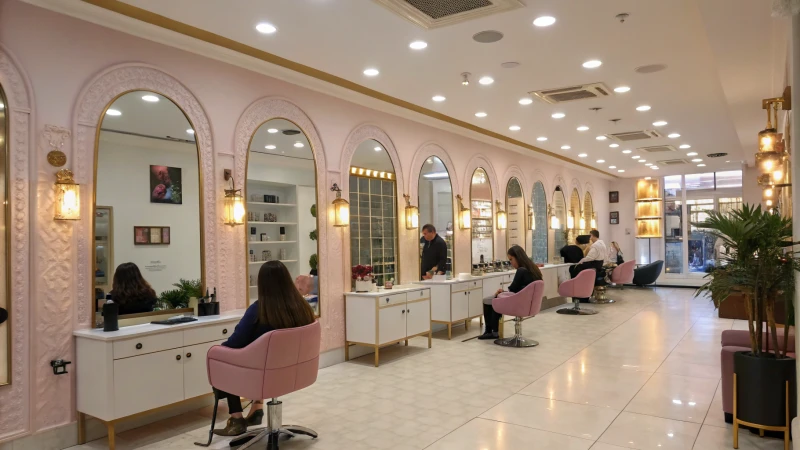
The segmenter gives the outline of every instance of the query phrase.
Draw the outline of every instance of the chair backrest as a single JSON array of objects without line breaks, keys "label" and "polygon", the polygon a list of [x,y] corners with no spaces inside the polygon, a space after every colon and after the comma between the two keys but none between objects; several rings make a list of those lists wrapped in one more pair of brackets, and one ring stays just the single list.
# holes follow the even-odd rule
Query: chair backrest
[{"label": "chair backrest", "polygon": [[276,330],[266,334],[267,338],[267,354],[264,369],[262,398],[273,398],[288,394],[312,385],[316,380],[319,367],[319,361],[321,334],[321,327],[318,320],[309,325],[302,327]]},{"label": "chair backrest", "polygon": [[559,287],[558,292],[563,297],[567,297],[586,298],[590,297],[594,289],[594,285],[596,273],[595,269],[588,269],[579,272],[575,278],[563,282]]},{"label": "chair backrest", "polygon": [[537,280],[532,283],[522,291],[532,289],[532,300],[530,310],[528,316],[535,316],[540,312],[544,293],[545,283],[543,280]]},{"label": "chair backrest", "polygon": [[532,317],[539,313],[541,306],[544,290],[544,280],[539,280],[531,283],[527,286],[517,293],[504,292],[500,294],[492,301],[492,305],[495,311],[501,314],[518,317]]},{"label": "chair backrest", "polygon": [[631,283],[633,279],[634,273],[635,264],[635,260],[629,260],[618,266],[613,270],[611,278],[613,283],[620,284]]}]

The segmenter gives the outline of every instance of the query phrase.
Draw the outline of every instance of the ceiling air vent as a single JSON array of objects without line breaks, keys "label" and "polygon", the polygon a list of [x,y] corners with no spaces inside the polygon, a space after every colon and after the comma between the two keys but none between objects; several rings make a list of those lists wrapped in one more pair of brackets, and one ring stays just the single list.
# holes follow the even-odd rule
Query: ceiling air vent
[{"label": "ceiling air vent", "polygon": [[385,7],[409,21],[421,27],[428,29],[441,27],[479,18],[498,13],[520,8],[525,6],[518,0],[372,0]]},{"label": "ceiling air vent", "polygon": [[643,130],[641,131],[637,131],[618,133],[614,133],[606,135],[611,139],[622,142],[625,142],[637,140],[658,138],[663,136],[656,131],[650,130]]},{"label": "ceiling air vent", "polygon": [[569,87],[549,89],[531,92],[529,93],[543,101],[550,104],[557,104],[565,102],[580,100],[601,98],[609,96],[610,90],[602,83],[594,83],[592,84],[571,86]]},{"label": "ceiling air vent", "polygon": [[642,147],[638,148],[639,151],[647,153],[653,153],[672,152],[676,151],[675,147],[668,145],[661,145],[657,146]]},{"label": "ceiling air vent", "polygon": [[673,159],[671,160],[666,160],[658,161],[657,164],[659,165],[670,166],[688,164],[690,162],[684,159]]}]

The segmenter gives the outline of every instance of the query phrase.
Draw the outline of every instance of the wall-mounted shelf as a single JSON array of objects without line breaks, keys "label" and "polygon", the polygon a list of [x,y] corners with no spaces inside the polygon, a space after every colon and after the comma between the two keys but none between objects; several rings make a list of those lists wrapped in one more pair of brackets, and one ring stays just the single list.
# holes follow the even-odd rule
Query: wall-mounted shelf
[{"label": "wall-mounted shelf", "polygon": [[663,237],[662,225],[663,213],[663,202],[660,178],[654,178],[652,179],[642,179],[637,182],[636,193],[636,214],[635,219],[637,224],[636,231],[636,238],[642,239],[659,238]]}]

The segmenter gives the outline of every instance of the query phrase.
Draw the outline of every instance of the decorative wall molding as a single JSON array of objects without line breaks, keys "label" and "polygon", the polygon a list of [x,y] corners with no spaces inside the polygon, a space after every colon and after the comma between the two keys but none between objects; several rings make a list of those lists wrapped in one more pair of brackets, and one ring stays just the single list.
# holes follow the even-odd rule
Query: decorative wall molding
[{"label": "decorative wall molding", "polygon": [[584,196],[585,198],[585,194],[589,194],[591,196],[593,205],[596,203],[597,197],[596,197],[593,184],[590,182],[586,182],[584,186]]},{"label": "decorative wall molding", "polygon": [[412,160],[412,164],[409,171],[408,186],[408,192],[412,199],[418,198],[419,177],[426,160],[431,157],[436,157],[440,159],[446,167],[450,179],[451,187],[454,196],[460,191],[458,178],[456,170],[451,158],[446,150],[435,142],[427,142],[418,148]]},{"label": "decorative wall molding", "polygon": [[[565,180],[561,174],[556,174],[553,179],[552,184],[549,191],[554,193],[556,188],[560,187],[564,194],[566,200],[568,194],[569,194],[568,190],[568,185]],[[551,195],[549,204],[551,204],[553,200],[552,199],[553,194],[551,192],[550,197]]]},{"label": "decorative wall molding", "polygon": [[552,191],[549,186],[549,182],[544,173],[539,169],[535,169],[533,173],[530,186],[531,198],[532,196],[533,188],[536,182],[540,182],[544,189],[546,196],[546,204],[551,204],[549,199]]},{"label": "decorative wall molding", "polygon": [[571,197],[573,189],[578,192],[579,201],[581,206],[581,212],[583,207],[583,201],[584,197],[583,190],[581,183],[577,178],[573,178],[570,185],[570,190],[565,194]]},{"label": "decorative wall molding", "polygon": [[483,168],[487,173],[492,191],[492,201],[500,199],[500,190],[496,173],[493,166],[486,157],[480,154],[477,154],[471,158],[467,165],[464,175],[464,182],[461,188],[461,194],[465,201],[469,204],[470,198],[471,181],[474,173],[478,168]]},{"label": "decorative wall molding", "polygon": [[340,173],[342,178],[339,184],[342,190],[342,194],[345,198],[349,198],[349,174],[352,159],[359,145],[363,142],[370,139],[374,140],[380,143],[387,152],[393,165],[397,184],[398,198],[402,198],[403,194],[407,193],[404,183],[404,179],[402,167],[399,156],[393,142],[386,132],[378,126],[367,123],[358,126],[350,132],[345,142],[340,161]]},{"label": "decorative wall molding", "polygon": [[11,384],[0,387],[0,441],[24,435],[31,431],[30,412],[31,381],[30,368],[30,325],[34,316],[31,310],[30,281],[31,232],[30,191],[31,185],[30,168],[35,159],[31,147],[33,140],[32,106],[34,102],[31,85],[27,77],[19,68],[19,64],[2,43],[0,43],[0,84],[5,91],[10,126],[8,140],[9,169],[10,177],[8,185],[10,189],[8,193],[11,226],[8,231],[11,235],[9,251],[10,257],[10,278],[8,282],[10,287],[11,329]]},{"label": "decorative wall molding", "polygon": [[508,167],[502,179],[504,190],[503,196],[505,199],[508,184],[512,178],[517,178],[521,184],[523,195],[523,203],[527,204],[530,203],[532,192],[532,185],[529,185],[526,177],[520,167],[516,165],[513,165]]}]

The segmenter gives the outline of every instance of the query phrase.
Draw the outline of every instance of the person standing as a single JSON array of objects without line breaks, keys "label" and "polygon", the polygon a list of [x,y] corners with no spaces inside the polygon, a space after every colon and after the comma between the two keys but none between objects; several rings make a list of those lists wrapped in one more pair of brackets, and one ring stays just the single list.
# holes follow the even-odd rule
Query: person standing
[{"label": "person standing", "polygon": [[422,229],[422,233],[424,241],[421,262],[420,272],[421,279],[432,279],[433,275],[428,273],[439,274],[444,274],[447,270],[447,244],[444,239],[437,234],[436,229],[432,224],[425,224]]}]

